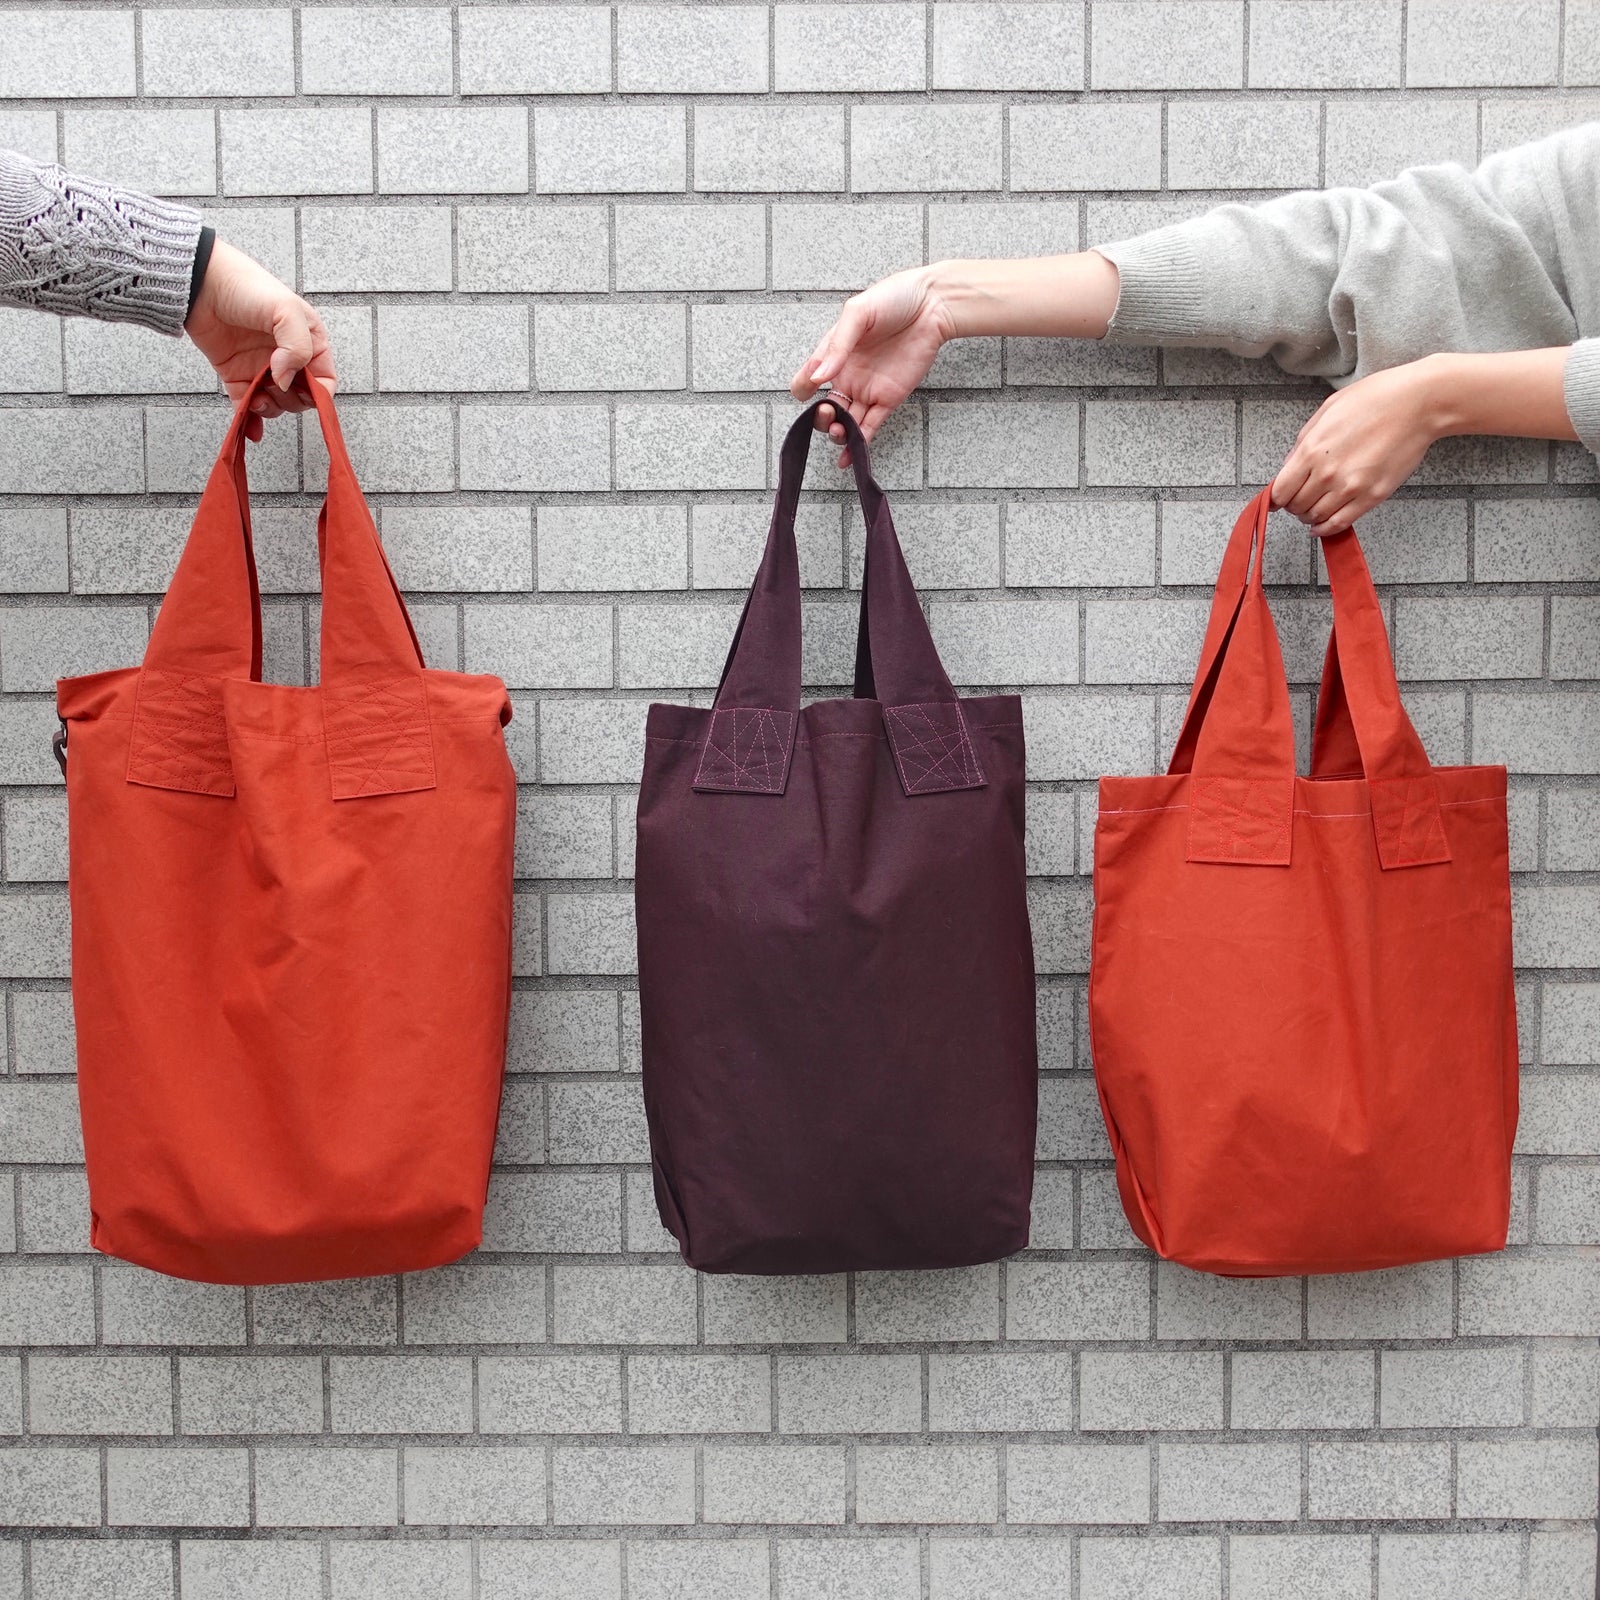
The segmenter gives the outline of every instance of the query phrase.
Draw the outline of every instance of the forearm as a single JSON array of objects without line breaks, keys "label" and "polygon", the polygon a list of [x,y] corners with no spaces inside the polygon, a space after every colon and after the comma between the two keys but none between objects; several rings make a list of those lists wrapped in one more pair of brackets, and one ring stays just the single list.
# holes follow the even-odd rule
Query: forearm
[{"label": "forearm", "polygon": [[190,306],[191,281],[202,222],[193,210],[95,180],[80,178],[7,151],[0,151],[0,302],[64,314],[141,323],[163,333],[180,334]]},{"label": "forearm", "polygon": [[1573,441],[1579,436],[1568,408],[1564,383],[1571,347],[1563,347],[1485,354],[1438,354],[1417,362],[1429,432],[1437,438],[1459,435],[1492,435]]},{"label": "forearm", "polygon": [[1000,336],[1049,336],[1098,339],[1104,336],[1118,298],[1118,269],[1100,253],[1086,251],[1068,255],[1036,258],[942,261],[927,268],[929,287],[943,307],[951,337]]}]

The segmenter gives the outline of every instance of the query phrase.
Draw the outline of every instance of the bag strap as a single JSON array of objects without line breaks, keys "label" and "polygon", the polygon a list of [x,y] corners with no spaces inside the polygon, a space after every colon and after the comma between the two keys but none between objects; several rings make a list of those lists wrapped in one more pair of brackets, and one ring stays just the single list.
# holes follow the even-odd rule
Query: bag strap
[{"label": "bag strap", "polygon": [[[1239,517],[1224,556],[1197,675],[1169,772],[1192,774],[1189,860],[1286,866],[1289,862],[1293,815],[1294,747],[1286,675],[1261,576],[1271,489],[1263,489]],[[1323,542],[1335,615],[1319,705],[1316,775],[1347,770],[1366,778],[1379,860],[1387,870],[1450,860],[1433,769],[1402,705],[1379,602],[1353,529]]]},{"label": "bag strap", "polygon": [[[765,549],[724,666],[693,787],[700,791],[781,795],[785,790],[799,714],[801,682],[801,601],[795,521],[819,400],[798,414],[781,447],[779,482]],[[879,700],[901,784],[908,796],[979,787],[986,783],[965,725],[960,702],[940,661],[895,533],[888,500],[872,475],[868,448],[854,419],[841,409],[836,413],[844,427],[866,531],[866,548],[856,652],[854,697]]]},{"label": "bag strap", "polygon": [[[261,679],[261,606],[252,540],[245,460],[245,428],[252,399],[271,378],[265,368],[243,393],[198,507],[194,524],[148,642],[136,694],[127,779],[132,783],[218,795],[234,794],[222,685]],[[435,778],[420,646],[349,461],[332,399],[323,386],[297,374],[296,384],[313,399],[328,450],[328,488],[316,523],[322,591],[320,692],[334,799],[432,788]]]}]

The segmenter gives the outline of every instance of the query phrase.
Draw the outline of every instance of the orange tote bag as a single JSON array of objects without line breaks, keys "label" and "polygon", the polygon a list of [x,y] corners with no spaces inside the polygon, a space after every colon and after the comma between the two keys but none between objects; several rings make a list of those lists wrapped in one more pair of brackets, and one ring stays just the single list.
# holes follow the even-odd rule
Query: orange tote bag
[{"label": "orange tote bag", "polygon": [[1296,777],[1288,685],[1260,574],[1270,501],[1264,490],[1239,518],[1226,553],[1186,719],[1165,777],[1101,779],[1089,1009],[1095,1073],[1125,1211],[1136,1234],[1164,1257],[1222,1275],[1350,1272],[1502,1248],[1506,1240],[1518,1073],[1504,767],[1432,767],[1401,702],[1378,600],[1353,530],[1322,542],[1335,609],[1307,778]]},{"label": "orange tote bag", "polygon": [[239,405],[141,665],[60,681],[69,813],[72,973],[81,1105],[95,1249],[174,1276],[241,1285],[391,1273],[447,1263],[478,1244],[496,1122],[509,1006],[515,781],[501,733],[511,708],[499,679],[427,669],[351,468],[330,397],[311,384],[331,464],[317,531],[323,590],[320,687],[294,688],[261,683],[261,619],[244,464],[244,415],[263,373]]}]

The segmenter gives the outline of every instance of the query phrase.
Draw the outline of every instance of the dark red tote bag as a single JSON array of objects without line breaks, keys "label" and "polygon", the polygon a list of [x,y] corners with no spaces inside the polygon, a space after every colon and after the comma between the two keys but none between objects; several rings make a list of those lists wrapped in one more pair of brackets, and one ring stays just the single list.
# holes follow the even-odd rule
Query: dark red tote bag
[{"label": "dark red tote bag", "polygon": [[1036,1113],[1034,978],[1024,874],[1024,736],[1018,696],[958,698],[940,662],[858,429],[845,419],[867,537],[853,698],[801,705],[801,602],[794,525],[815,407],[797,418],[783,446],[777,502],[764,553],[711,709],[652,704],[638,817],[636,885],[645,1098],[660,1213],[689,1264],[704,1271],[773,1274],[964,1266],[1003,1257],[1028,1242]]}]

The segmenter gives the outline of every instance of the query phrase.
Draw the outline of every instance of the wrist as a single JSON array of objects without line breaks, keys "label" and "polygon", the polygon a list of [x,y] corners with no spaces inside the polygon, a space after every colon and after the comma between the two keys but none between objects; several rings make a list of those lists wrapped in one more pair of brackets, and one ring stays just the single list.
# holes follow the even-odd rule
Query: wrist
[{"label": "wrist", "polygon": [[1419,424],[1430,440],[1437,440],[1467,431],[1467,375],[1464,371],[1462,358],[1454,353],[1434,353],[1410,364],[1416,387],[1416,410]]}]

